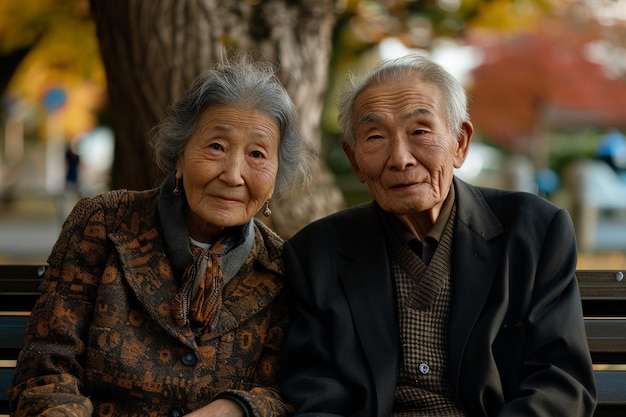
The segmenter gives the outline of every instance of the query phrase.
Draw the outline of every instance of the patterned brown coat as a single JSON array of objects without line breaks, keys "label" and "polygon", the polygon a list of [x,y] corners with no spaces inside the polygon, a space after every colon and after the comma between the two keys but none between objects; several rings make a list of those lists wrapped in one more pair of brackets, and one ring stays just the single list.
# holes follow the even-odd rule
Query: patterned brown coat
[{"label": "patterned brown coat", "polygon": [[224,288],[223,303],[217,328],[212,332],[205,330],[196,336],[189,326],[179,327],[170,314],[170,303],[178,289],[165,249],[157,208],[159,190],[141,192],[114,191],[79,202],[66,222],[49,259],[49,266],[42,285],[43,293],[33,310],[9,395],[13,415],[61,416],[154,416],[177,415],[200,408],[219,396],[228,395],[248,405],[256,416],[285,416],[291,408],[281,400],[276,383],[277,363],[289,319],[282,275],[282,240],[255,219],[255,245],[243,268]]}]

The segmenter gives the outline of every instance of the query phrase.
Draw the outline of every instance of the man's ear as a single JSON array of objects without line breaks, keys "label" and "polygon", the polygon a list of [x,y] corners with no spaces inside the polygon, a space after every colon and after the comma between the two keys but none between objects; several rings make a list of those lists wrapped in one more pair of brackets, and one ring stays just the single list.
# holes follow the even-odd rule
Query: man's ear
[{"label": "man's ear", "polygon": [[352,168],[357,177],[361,183],[365,183],[365,180],[357,163],[355,155],[354,150],[346,141],[342,140],[341,142],[342,148],[344,152],[348,158]]},{"label": "man's ear", "polygon": [[461,131],[460,135],[457,140],[458,142],[458,146],[454,158],[454,164],[455,168],[460,168],[463,164],[467,156],[469,149],[470,144],[474,129],[472,123],[469,121],[464,121],[461,127]]}]

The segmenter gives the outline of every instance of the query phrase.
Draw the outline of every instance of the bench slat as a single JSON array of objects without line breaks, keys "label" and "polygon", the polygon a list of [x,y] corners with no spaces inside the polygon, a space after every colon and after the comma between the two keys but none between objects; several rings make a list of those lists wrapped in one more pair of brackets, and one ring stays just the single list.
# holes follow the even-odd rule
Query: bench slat
[{"label": "bench slat", "polygon": [[10,316],[6,317],[0,317],[0,333],[3,337],[0,337],[0,352],[5,349],[20,349],[23,345],[23,338],[28,317],[22,316]]},{"label": "bench slat", "polygon": [[21,264],[17,265],[0,265],[0,280],[4,280],[40,278],[43,274],[47,266],[39,264]]},{"label": "bench slat", "polygon": [[0,368],[0,414],[9,414],[8,405],[8,398],[7,389],[13,374],[13,368]]},{"label": "bench slat", "polygon": [[39,294],[39,287],[43,273],[45,272],[45,266],[39,265],[0,265],[0,304],[3,312],[12,311],[21,312],[30,312]]},{"label": "bench slat", "polygon": [[[605,270],[601,271],[593,270],[577,271],[576,275],[578,280],[581,296],[583,300],[607,300],[613,302],[619,302],[626,301],[626,273],[623,271],[617,271]],[[620,282],[617,278],[619,273],[623,274]]]},{"label": "bench slat", "polygon": [[626,372],[622,371],[596,371],[595,374],[598,391],[598,402],[610,406],[614,406],[618,405],[626,407]]},{"label": "bench slat", "polygon": [[617,352],[621,352],[626,356],[626,319],[620,320],[586,319],[585,325],[589,347],[591,352]]}]

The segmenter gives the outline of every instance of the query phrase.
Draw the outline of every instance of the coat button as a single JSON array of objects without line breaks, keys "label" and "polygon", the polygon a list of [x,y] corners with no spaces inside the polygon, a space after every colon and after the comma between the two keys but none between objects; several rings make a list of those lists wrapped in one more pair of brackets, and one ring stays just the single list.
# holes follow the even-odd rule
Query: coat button
[{"label": "coat button", "polygon": [[170,410],[168,414],[169,417],[182,417],[185,413],[183,409],[181,408],[175,407]]},{"label": "coat button", "polygon": [[430,368],[428,364],[423,363],[419,365],[419,372],[424,375],[428,374],[430,370]]},{"label": "coat button", "polygon": [[198,359],[196,353],[191,350],[187,350],[189,351],[185,351],[182,355],[182,361],[184,365],[188,366],[192,366],[196,364]]}]

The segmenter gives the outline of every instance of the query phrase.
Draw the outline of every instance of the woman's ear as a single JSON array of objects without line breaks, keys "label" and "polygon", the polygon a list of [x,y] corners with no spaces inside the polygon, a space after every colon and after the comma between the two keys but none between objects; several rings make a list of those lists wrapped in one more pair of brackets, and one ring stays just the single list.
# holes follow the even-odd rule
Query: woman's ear
[{"label": "woman's ear", "polygon": [[177,158],[176,165],[175,178],[180,180],[181,179],[183,175],[182,164],[182,155],[179,155]]}]

